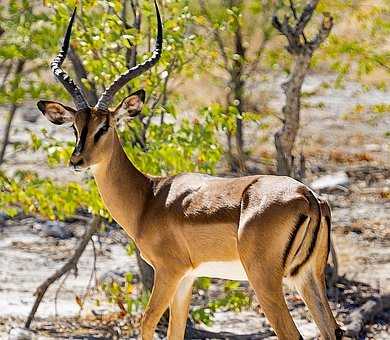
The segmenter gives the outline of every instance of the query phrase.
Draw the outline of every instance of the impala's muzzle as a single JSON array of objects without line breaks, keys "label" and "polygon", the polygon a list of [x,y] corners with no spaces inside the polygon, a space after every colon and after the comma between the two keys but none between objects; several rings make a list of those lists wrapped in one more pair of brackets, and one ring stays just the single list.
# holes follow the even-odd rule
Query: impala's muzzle
[{"label": "impala's muzzle", "polygon": [[82,169],[85,163],[83,157],[80,155],[73,153],[70,160],[70,165],[73,166],[74,170],[79,171]]}]

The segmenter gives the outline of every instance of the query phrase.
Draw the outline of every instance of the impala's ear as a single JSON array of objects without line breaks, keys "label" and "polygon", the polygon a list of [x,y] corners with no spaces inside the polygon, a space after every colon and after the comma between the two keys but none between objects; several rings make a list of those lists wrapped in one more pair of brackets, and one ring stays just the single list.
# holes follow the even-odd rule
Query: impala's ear
[{"label": "impala's ear", "polygon": [[76,112],[74,109],[56,102],[50,101],[46,101],[42,100],[37,103],[39,109],[49,121],[57,125],[61,125],[65,123],[73,122]]},{"label": "impala's ear", "polygon": [[145,100],[145,91],[142,89],[133,93],[124,99],[112,112],[115,115],[121,114],[122,116],[122,112],[123,112],[125,116],[134,117],[138,115],[141,111]]}]

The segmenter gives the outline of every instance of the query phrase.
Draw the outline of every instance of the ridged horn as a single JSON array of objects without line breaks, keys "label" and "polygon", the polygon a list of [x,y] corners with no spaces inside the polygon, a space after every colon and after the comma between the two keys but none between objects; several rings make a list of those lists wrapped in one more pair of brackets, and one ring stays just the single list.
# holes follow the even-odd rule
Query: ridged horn
[{"label": "ridged horn", "polygon": [[76,12],[76,8],[75,8],[72,15],[70,20],[66,31],[61,49],[58,55],[54,59],[51,64],[51,68],[57,80],[61,82],[62,84],[72,97],[75,104],[77,110],[88,108],[89,106],[87,101],[83,95],[80,89],[69,76],[66,72],[62,70],[61,66],[67,55],[68,50],[69,46],[72,27],[75,18]]}]

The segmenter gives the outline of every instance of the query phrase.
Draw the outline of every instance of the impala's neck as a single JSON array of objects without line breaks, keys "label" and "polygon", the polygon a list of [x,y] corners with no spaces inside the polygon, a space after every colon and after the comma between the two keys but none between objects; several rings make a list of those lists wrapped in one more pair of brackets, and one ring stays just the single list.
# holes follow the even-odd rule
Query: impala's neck
[{"label": "impala's neck", "polygon": [[133,239],[136,234],[139,218],[142,213],[147,196],[151,187],[151,181],[132,164],[125,153],[120,142],[118,135],[114,131],[114,137],[113,150],[110,158],[101,162],[94,166],[92,171],[101,196],[105,205],[116,222],[120,224]]}]

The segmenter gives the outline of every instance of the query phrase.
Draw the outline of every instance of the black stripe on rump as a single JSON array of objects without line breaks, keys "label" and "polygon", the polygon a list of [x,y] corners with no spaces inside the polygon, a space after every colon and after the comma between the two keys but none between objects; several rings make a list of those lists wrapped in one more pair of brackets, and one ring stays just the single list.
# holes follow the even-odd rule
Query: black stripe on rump
[{"label": "black stripe on rump", "polygon": [[282,262],[283,268],[285,267],[287,259],[289,255],[294,241],[299,230],[306,220],[308,216],[304,215],[305,214],[300,214],[300,215],[297,222],[294,227],[294,228],[290,234],[288,242],[283,254],[283,257]]},{"label": "black stripe on rump", "polygon": [[314,231],[313,234],[310,245],[308,249],[306,257],[297,265],[291,270],[290,275],[293,276],[297,275],[300,269],[310,258],[316,245],[320,228],[321,222],[321,210],[320,205],[318,201],[312,193],[309,194],[313,196],[311,197],[310,198],[310,202],[311,202],[315,201],[318,211],[318,220]]}]

